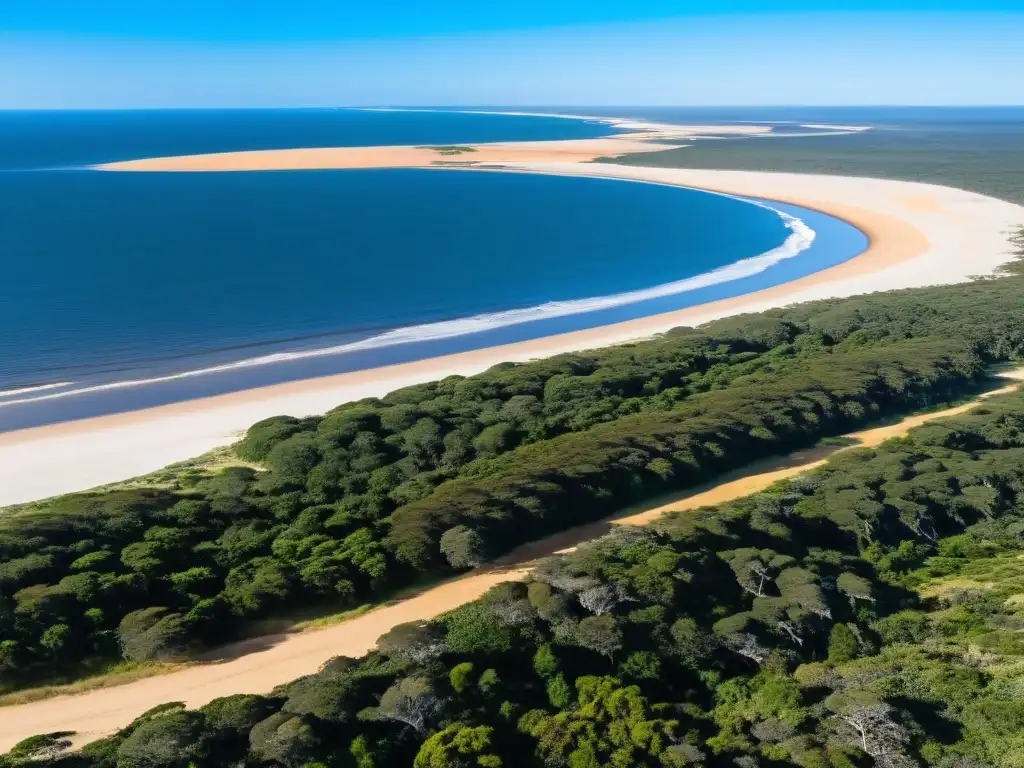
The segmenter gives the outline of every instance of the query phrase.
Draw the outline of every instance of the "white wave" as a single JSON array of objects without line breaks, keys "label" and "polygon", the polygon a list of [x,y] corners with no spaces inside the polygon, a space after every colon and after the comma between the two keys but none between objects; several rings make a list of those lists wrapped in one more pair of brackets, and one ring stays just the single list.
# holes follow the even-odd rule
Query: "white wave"
[{"label": "white wave", "polygon": [[7,390],[0,390],[0,398],[26,394],[71,386],[74,382],[57,382],[48,384],[33,386],[18,388]]},{"label": "white wave", "polygon": [[811,246],[817,234],[803,220],[757,200],[735,198],[776,213],[790,233],[781,245],[765,253],[738,261],[703,274],[651,287],[606,296],[550,302],[534,307],[482,314],[446,321],[403,327],[358,341],[312,350],[276,353],[204,368],[156,377],[94,385],[61,392],[0,402],[0,407],[55,399],[103,391],[134,387],[297,360],[337,355],[356,351],[389,347],[408,343],[441,340],[528,322],[557,318],[623,306],[646,300],[666,297],[755,275],[782,261],[795,257]]}]

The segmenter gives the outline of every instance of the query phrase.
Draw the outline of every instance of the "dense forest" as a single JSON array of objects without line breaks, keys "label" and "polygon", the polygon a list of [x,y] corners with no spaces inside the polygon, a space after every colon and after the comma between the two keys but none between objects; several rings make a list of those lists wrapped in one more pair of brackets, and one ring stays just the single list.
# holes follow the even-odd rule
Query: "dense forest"
[{"label": "dense forest", "polygon": [[1024,756],[1024,393],[1000,397],[958,418],[932,422],[880,447],[841,452],[822,467],[730,504],[667,516],[648,529],[624,527],[567,555],[541,562],[529,583],[507,583],[434,622],[398,626],[380,640],[379,650],[362,659],[339,658],[266,696],[236,695],[192,711],[172,703],[150,711],[116,735],[94,743],[75,755],[62,755],[63,734],[29,739],[0,761],[4,767],[44,763],[72,768],[222,767],[232,766],[486,768],[521,766],[801,766],[805,768],[1020,767]]},{"label": "dense forest", "polygon": [[[1008,328],[993,338],[972,335],[941,297],[924,297],[944,312],[932,325],[898,314],[883,323],[874,307],[859,324],[826,305],[796,321],[783,317],[753,317],[722,321],[701,330],[683,329],[651,341],[519,365],[502,365],[473,378],[455,377],[340,407],[322,417],[299,420],[283,416],[255,424],[237,447],[238,455],[265,468],[236,467],[213,473],[183,473],[176,486],[78,494],[31,506],[0,518],[0,680],[9,689],[60,676],[72,677],[105,661],[167,659],[236,638],[256,619],[278,615],[297,605],[357,606],[395,588],[471,566],[544,534],[605,517],[627,504],[702,481],[767,454],[788,451],[884,415],[948,400],[976,385],[989,361],[1014,355],[1024,329]],[[1002,303],[1015,305],[1016,296],[1004,291]]]},{"label": "dense forest", "polygon": [[523,364],[505,364],[470,378],[454,377],[343,406],[319,418],[272,418],[253,426],[235,450],[257,466],[182,472],[171,488],[136,488],[72,495],[10,511],[0,518],[0,686],[9,690],[46,680],[68,679],[115,660],[167,659],[236,638],[258,619],[281,615],[297,605],[354,606],[374,601],[398,587],[472,567],[527,540],[610,515],[623,506],[691,485],[765,455],[789,451],[885,415],[949,400],[979,384],[989,363],[1019,356],[1024,339],[1024,293],[1019,277],[961,286],[864,297],[718,321],[698,330],[684,328],[650,341]]}]

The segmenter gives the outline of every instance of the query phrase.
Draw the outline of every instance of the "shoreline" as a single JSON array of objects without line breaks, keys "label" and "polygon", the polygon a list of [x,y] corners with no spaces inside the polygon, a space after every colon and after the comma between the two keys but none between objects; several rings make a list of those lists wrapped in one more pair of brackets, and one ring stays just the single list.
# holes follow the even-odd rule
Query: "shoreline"
[{"label": "shoreline", "polygon": [[[401,145],[355,146],[251,150],[146,158],[89,165],[92,170],[120,172],[198,172],[229,171],[310,170],[366,168],[411,168],[464,165],[466,161],[474,163],[500,163],[520,161],[545,162],[589,162],[600,157],[649,152],[678,147],[683,141],[729,137],[770,136],[773,128],[759,125],[676,125],[624,118],[578,115],[499,111],[456,110],[460,113],[560,118],[601,123],[617,132],[598,138],[491,142],[451,145]],[[362,111],[436,111],[364,107]],[[839,133],[855,132],[844,128]]]},{"label": "shoreline", "polygon": [[[1014,257],[1007,236],[1009,228],[1024,224],[1024,207],[948,187],[871,179],[734,171],[698,171],[578,163],[523,162],[505,164],[504,171],[598,176],[677,185],[807,207],[850,223],[868,236],[871,245],[862,254],[842,263],[777,286],[684,309],[541,338],[394,365],[284,383],[140,410],[19,430],[0,434],[0,506],[37,500],[128,479],[234,442],[252,423],[280,413],[300,416],[321,413],[343,403],[455,374],[472,375],[501,362],[515,362],[638,340],[683,325],[698,325],[722,317],[813,300],[904,288],[966,281],[974,275],[990,274]],[[64,466],[62,473],[52,473],[53,466]]]},{"label": "shoreline", "polygon": [[[769,249],[698,273],[621,291],[574,298],[549,299],[527,306],[425,321],[421,323],[374,330],[357,338],[307,337],[303,346],[289,347],[282,342],[269,350],[228,347],[236,356],[222,359],[194,359],[178,369],[131,372],[117,379],[90,381],[88,377],[0,392],[0,433],[160,406],[187,400],[402,363],[588,329],[687,308],[780,285],[854,258],[869,247],[867,235],[847,222],[811,209],[660,183],[595,177],[591,180],[622,185],[641,184],[726,199],[772,212],[788,233],[785,239]],[[133,407],[128,408],[117,393],[131,398]],[[508,168],[501,175],[517,173]],[[567,174],[543,174],[568,178]],[[538,176],[520,171],[517,175]]]}]

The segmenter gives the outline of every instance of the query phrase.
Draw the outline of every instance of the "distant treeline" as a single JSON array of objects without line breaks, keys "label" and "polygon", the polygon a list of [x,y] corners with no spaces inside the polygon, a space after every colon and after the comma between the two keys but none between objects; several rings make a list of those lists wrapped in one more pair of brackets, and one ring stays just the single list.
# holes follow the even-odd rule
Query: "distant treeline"
[{"label": "distant treeline", "polygon": [[681,148],[603,158],[604,162],[664,168],[678,167],[695,169],[768,171],[880,178],[937,184],[965,189],[1024,205],[1024,127],[1019,118],[1016,122],[1006,121],[1002,130],[992,130],[993,123],[977,122],[966,129],[965,123],[915,127],[910,130],[877,129],[840,136],[787,137],[776,140],[749,138],[720,141],[693,142]]},{"label": "distant treeline", "polygon": [[253,426],[237,448],[238,456],[266,467],[264,472],[236,466],[217,473],[183,472],[173,487],[77,494],[33,505],[0,518],[0,682],[8,689],[55,677],[72,677],[106,659],[163,659],[234,638],[253,621],[309,604],[358,605],[408,583],[477,564],[529,539],[607,516],[627,504],[710,479],[714,474],[854,428],[872,419],[954,398],[977,385],[988,364],[1018,356],[1024,340],[1024,280],[1009,278],[968,285],[864,297],[718,321],[698,330],[681,329],[654,340],[529,363],[501,365],[475,377],[453,377],[340,407],[320,418],[272,418]]},{"label": "distant treeline", "polygon": [[58,765],[67,768],[226,768],[230,766],[470,768],[684,766],[1020,768],[1024,749],[1024,394],[992,400],[970,414],[926,425],[875,450],[857,449],[838,454],[822,468],[728,505],[669,515],[650,529],[624,527],[574,553],[542,562],[530,583],[507,583],[434,622],[402,625],[381,638],[379,650],[362,659],[339,658],[266,696],[235,695],[192,711],[173,703],[151,710],[116,735],[87,746],[82,754],[60,757],[64,734],[30,739],[12,751],[0,766]]}]

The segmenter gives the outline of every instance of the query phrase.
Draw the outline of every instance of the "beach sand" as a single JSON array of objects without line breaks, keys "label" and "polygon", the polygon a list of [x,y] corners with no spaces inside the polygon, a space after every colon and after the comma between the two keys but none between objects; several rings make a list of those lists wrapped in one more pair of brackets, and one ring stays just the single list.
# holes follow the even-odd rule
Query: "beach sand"
[{"label": "beach sand", "polygon": [[692,326],[737,313],[754,312],[805,301],[901,288],[959,282],[992,272],[1013,257],[1007,234],[1024,224],[1024,207],[950,187],[896,181],[796,174],[647,168],[575,162],[534,162],[504,162],[507,170],[620,178],[686,186],[789,203],[817,210],[848,221],[870,236],[870,247],[862,254],[846,262],[783,285],[682,310],[544,338],[368,370],[287,383],[142,410],[9,432],[0,435],[0,506],[45,498],[138,476],[233,442],[255,421],[282,413],[297,416],[321,413],[342,403],[454,374],[472,375],[501,362],[526,360],[639,339],[683,325]]},{"label": "beach sand", "polygon": [[648,152],[678,146],[659,143],[653,140],[654,134],[638,134],[636,138],[625,136],[612,138],[487,144],[474,145],[471,152],[445,152],[431,147],[401,146],[316,148],[248,151],[143,159],[98,165],[95,169],[107,171],[248,171],[420,167],[435,165],[461,165],[465,163],[498,163],[524,161],[549,162],[583,162],[606,156],[616,156],[637,152]]},{"label": "beach sand", "polygon": [[601,157],[613,157],[672,148],[688,141],[733,136],[770,135],[771,129],[763,126],[741,125],[726,126],[706,125],[675,126],[633,121],[561,115],[571,119],[592,119],[607,123],[622,132],[609,137],[547,141],[499,142],[456,146],[461,150],[469,148],[473,151],[453,151],[453,146],[384,146],[305,148],[243,151],[139,159],[95,165],[94,169],[108,171],[244,171],[417,167],[510,162],[586,162]]},{"label": "beach sand", "polygon": [[[219,697],[242,693],[265,693],[282,684],[317,671],[323,663],[340,654],[358,658],[375,647],[378,638],[398,624],[433,618],[479,597],[497,583],[524,579],[530,572],[529,560],[564,550],[601,535],[612,524],[646,525],[670,510],[684,511],[722,503],[764,490],[775,482],[824,463],[813,451],[802,451],[748,468],[708,488],[689,492],[667,503],[655,502],[642,510],[628,511],[617,519],[585,526],[521,547],[498,564],[430,588],[417,595],[324,629],[261,637],[222,648],[201,663],[157,676],[117,686],[0,708],[0,752],[7,751],[20,740],[34,734],[70,730],[78,732],[73,741],[77,747],[119,729],[150,708],[169,701],[181,701],[193,709]],[[974,407],[981,400],[1018,389],[1018,382],[984,394],[972,402],[939,412],[907,418],[897,424],[851,433],[848,437],[867,447],[875,447],[884,440],[905,435],[908,430],[930,420],[960,414]],[[1024,368],[1003,375],[1019,381],[1024,377]]]}]

